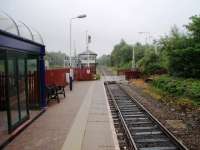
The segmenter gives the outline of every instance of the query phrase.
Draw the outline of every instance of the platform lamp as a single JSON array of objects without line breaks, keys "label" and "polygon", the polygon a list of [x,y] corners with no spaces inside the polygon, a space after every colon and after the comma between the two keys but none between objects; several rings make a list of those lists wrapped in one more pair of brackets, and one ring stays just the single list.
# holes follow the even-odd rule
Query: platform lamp
[{"label": "platform lamp", "polygon": [[72,47],[71,44],[72,44],[71,41],[72,40],[71,37],[72,32],[71,34],[72,26],[72,20],[75,19],[81,19],[87,17],[87,15],[85,14],[81,14],[83,15],[76,16],[78,17],[70,18],[70,32],[69,30],[70,38],[70,44],[69,42],[70,47],[70,71],[69,75],[70,83],[70,91],[72,91],[72,87],[73,77],[73,69],[71,67],[72,67],[71,56]]},{"label": "platform lamp", "polygon": [[72,20],[75,19],[80,19],[85,18],[88,16],[85,14],[81,14],[83,15],[76,16],[78,17],[70,18],[70,29],[69,33],[70,35],[69,39],[70,39],[69,43],[70,47],[70,68],[72,64],[71,61],[71,53],[72,49],[71,42],[72,38],[71,40],[72,35],[71,37],[72,33]]}]

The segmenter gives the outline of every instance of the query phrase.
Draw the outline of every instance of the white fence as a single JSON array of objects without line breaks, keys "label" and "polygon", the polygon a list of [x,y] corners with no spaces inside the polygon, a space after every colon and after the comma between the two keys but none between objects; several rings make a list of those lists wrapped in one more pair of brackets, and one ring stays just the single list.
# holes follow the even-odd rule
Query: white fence
[{"label": "white fence", "polygon": [[124,75],[120,75],[122,76],[102,76],[104,81],[125,81],[126,80]]}]

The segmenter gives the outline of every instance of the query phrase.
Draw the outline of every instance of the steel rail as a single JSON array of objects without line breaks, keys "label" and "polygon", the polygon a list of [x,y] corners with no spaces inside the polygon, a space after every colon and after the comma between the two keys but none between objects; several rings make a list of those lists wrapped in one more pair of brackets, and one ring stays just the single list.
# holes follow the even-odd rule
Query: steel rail
[{"label": "steel rail", "polygon": [[[142,109],[147,116],[156,124],[159,128],[169,139],[178,149],[183,150],[188,150],[188,148],[172,134],[164,125],[160,122],[141,104],[136,100],[140,98],[138,96],[134,97],[127,92],[123,87],[116,83],[123,92],[135,103],[137,107]],[[127,131],[127,135],[126,135],[130,141],[129,143],[133,143],[132,145],[133,149],[137,150],[138,149],[134,140],[126,123],[118,105],[114,96],[111,90],[108,85],[109,83],[110,82],[105,82],[109,93],[114,103],[116,109],[119,115],[120,120],[124,128],[124,131]],[[105,69],[101,68],[101,71],[104,76],[106,75]]]},{"label": "steel rail", "polygon": [[131,145],[131,149],[134,150],[138,150],[138,149],[134,140],[126,123],[123,116],[122,115],[122,114],[116,101],[115,98],[112,93],[108,85],[108,82],[104,83],[106,84],[107,88],[112,100],[113,100],[114,104],[115,107],[119,116],[121,122],[124,128],[124,130],[126,133],[126,135],[129,140],[129,144]]},{"label": "steel rail", "polygon": [[188,148],[179,141],[166,127],[157,119],[140,103],[137,100],[137,99],[130,95],[122,86],[118,85],[122,91],[126,93],[137,106],[143,109],[146,114],[154,121],[167,136],[168,138],[172,140],[172,141],[179,149],[184,150],[188,150]]}]

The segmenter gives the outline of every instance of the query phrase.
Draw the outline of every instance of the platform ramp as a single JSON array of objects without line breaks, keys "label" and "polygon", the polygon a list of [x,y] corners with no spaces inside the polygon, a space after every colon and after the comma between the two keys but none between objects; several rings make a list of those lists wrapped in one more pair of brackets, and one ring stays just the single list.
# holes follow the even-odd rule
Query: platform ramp
[{"label": "platform ramp", "polygon": [[113,75],[111,76],[102,76],[103,80],[106,81],[112,81],[121,82],[125,82],[126,81],[125,76],[126,75],[119,75],[121,76]]}]

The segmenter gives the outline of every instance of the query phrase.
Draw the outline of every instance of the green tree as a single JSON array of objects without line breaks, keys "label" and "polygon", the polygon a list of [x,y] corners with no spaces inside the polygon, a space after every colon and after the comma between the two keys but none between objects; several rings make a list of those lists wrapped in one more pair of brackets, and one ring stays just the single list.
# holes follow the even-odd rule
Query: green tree
[{"label": "green tree", "polygon": [[51,68],[59,67],[63,67],[64,63],[64,60],[66,56],[66,54],[59,51],[60,52],[46,52],[46,54],[45,59],[48,60],[50,67]]},{"label": "green tree", "polygon": [[110,66],[111,64],[111,56],[109,55],[103,55],[97,59],[97,61],[99,65]]},{"label": "green tree", "polygon": [[200,48],[194,48],[190,47],[192,48],[180,49],[174,50],[169,56],[169,73],[174,76],[188,78],[200,78]]},{"label": "green tree", "polygon": [[181,49],[186,48],[190,46],[191,46],[191,44],[189,40],[188,39],[187,34],[186,36],[183,32],[182,34],[177,27],[177,26],[174,25],[171,29],[170,33],[168,33],[170,34],[163,37],[162,36],[158,42],[158,44],[160,48],[161,54],[164,51],[170,52],[169,53],[175,49]]},{"label": "green tree", "polygon": [[190,18],[191,22],[187,25],[185,26],[188,30],[191,35],[191,36],[194,40],[195,42],[199,43],[200,41],[200,15],[196,15],[191,17]]},{"label": "green tree", "polygon": [[136,63],[142,58],[144,57],[144,53],[145,53],[146,46],[141,44],[142,43],[137,42],[139,43],[137,43],[134,45],[135,55],[135,59]]},{"label": "green tree", "polygon": [[158,41],[158,48],[160,61],[160,65],[165,68],[168,69],[169,69],[169,56],[174,50],[179,49],[184,49],[188,47],[192,47],[194,45],[192,41],[188,36],[189,35],[180,32],[178,28],[174,25],[171,29],[170,34],[163,37],[161,37]]},{"label": "green tree", "polygon": [[158,55],[155,54],[153,49],[151,48],[148,49],[147,48],[144,56],[144,57],[138,61],[137,65],[142,73],[147,74],[145,75],[150,75],[155,73],[157,70],[162,69],[162,68],[159,62],[159,58]]},{"label": "green tree", "polygon": [[127,62],[131,61],[132,57],[132,46],[129,45],[122,39],[119,44],[115,45],[113,50],[111,54],[111,65],[114,66],[119,67],[126,63],[129,63]]},{"label": "green tree", "polygon": [[176,26],[173,27],[169,35],[164,37],[159,40],[160,52],[161,50],[160,58],[160,62],[161,66],[163,66],[168,69],[170,75],[187,78],[191,77],[195,78],[199,78],[200,62],[200,56],[199,52],[200,46],[200,42],[199,38],[200,32],[200,16],[192,16],[191,19],[190,17],[191,21],[188,25],[185,26],[186,28],[189,32],[189,34],[184,34],[180,32]]}]

